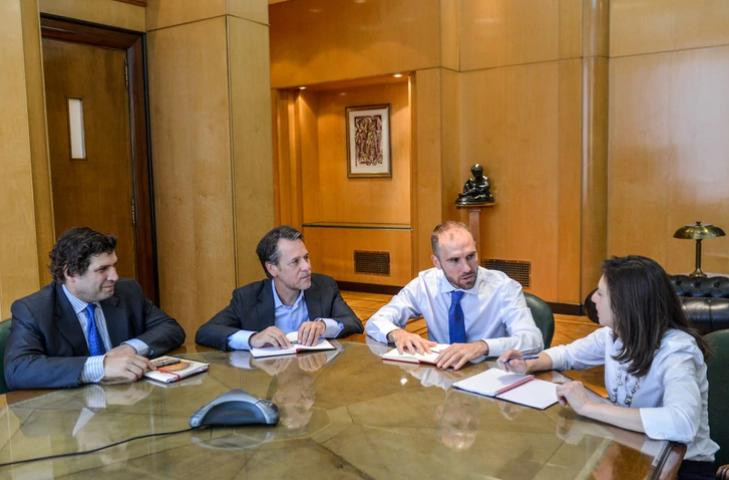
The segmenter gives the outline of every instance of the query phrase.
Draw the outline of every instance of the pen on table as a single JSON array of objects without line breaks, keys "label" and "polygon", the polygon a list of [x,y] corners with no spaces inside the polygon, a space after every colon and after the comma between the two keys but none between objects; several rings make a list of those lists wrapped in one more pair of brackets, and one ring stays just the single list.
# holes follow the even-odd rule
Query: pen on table
[{"label": "pen on table", "polygon": [[[522,355],[519,359],[527,361],[526,360],[538,359],[539,354],[529,354],[527,355]],[[517,358],[510,358],[504,363],[508,363],[512,360],[514,360]]]}]

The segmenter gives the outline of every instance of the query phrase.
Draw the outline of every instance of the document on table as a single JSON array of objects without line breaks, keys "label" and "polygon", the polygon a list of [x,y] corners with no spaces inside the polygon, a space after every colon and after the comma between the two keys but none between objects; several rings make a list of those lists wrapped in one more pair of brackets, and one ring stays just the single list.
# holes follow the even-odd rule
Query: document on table
[{"label": "document on table", "polygon": [[483,372],[455,383],[454,387],[471,393],[500,399],[538,409],[545,409],[557,402],[556,384],[535,378],[531,375],[525,375],[512,373],[496,368],[491,368]]},{"label": "document on table", "polygon": [[289,355],[296,354],[300,352],[317,351],[335,350],[335,347],[327,340],[322,338],[315,344],[311,346],[306,346],[299,344],[297,340],[298,336],[298,332],[294,331],[285,335],[291,344],[290,348],[265,347],[259,348],[251,348],[250,353],[255,358]]},{"label": "document on table", "polygon": [[400,353],[396,347],[381,356],[384,361],[389,361],[411,363],[415,363],[436,364],[436,360],[442,351],[450,346],[447,344],[438,344],[433,347],[431,347],[430,352],[421,354],[419,353],[408,353],[406,352]]}]

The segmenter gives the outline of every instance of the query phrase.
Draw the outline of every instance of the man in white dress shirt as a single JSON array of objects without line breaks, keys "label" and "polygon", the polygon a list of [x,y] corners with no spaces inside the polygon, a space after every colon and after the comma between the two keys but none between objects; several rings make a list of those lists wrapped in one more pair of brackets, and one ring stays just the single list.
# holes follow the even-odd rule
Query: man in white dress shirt
[{"label": "man in white dress shirt", "polygon": [[[526,353],[535,353],[543,349],[542,335],[534,322],[523,295],[521,286],[502,272],[479,267],[475,242],[468,228],[460,222],[448,221],[437,226],[431,236],[433,268],[421,272],[384,306],[370,318],[365,327],[366,334],[378,341],[394,343],[401,352],[427,352],[436,343],[452,344],[438,356],[437,367],[459,369],[469,361],[476,362],[488,356],[497,356],[508,349],[517,349]],[[422,315],[426,319],[429,340],[402,329],[409,320]]]}]

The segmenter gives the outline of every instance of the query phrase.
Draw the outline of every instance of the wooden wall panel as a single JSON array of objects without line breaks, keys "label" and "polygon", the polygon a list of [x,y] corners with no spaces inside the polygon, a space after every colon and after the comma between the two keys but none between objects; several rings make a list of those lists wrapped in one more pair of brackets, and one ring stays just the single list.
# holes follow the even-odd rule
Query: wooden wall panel
[{"label": "wooden wall panel", "polygon": [[722,45],[729,43],[729,3],[725,0],[705,0],[701,1],[689,0],[610,0],[610,56],[621,56]]},{"label": "wooden wall panel", "polygon": [[[490,176],[497,205],[482,214],[480,257],[495,258],[528,261],[532,262],[532,289],[545,299],[557,299],[557,273],[559,245],[559,179],[557,175],[560,165],[559,134],[559,66],[557,61],[485,70],[461,75],[462,98],[470,100],[462,102],[461,132],[462,136],[461,146],[464,163],[478,162],[484,165],[486,174]],[[458,192],[444,192],[447,197],[454,198]]]},{"label": "wooden wall panel", "polygon": [[414,235],[413,244],[413,273],[432,266],[431,256],[430,235],[434,226],[444,220],[444,204],[449,201],[442,188],[443,154],[443,143],[441,134],[442,124],[441,105],[442,101],[443,69],[430,69],[416,72],[413,84],[414,96],[414,120],[413,131],[416,132],[415,159],[413,167],[413,201],[414,205],[413,218]]},{"label": "wooden wall panel", "polygon": [[33,179],[33,199],[34,205],[38,263],[40,283],[45,285],[52,280],[48,267],[49,263],[48,254],[55,242],[55,234],[52,201],[47,138],[45,97],[42,52],[41,46],[38,4],[37,0],[24,0],[20,2],[23,28],[23,53],[25,65],[25,74],[27,93],[30,145]]},{"label": "wooden wall panel", "polygon": [[[729,138],[726,134],[726,126],[729,122],[729,97],[725,94],[729,79],[729,46],[716,47],[610,59],[610,131],[608,235],[609,254],[642,254],[655,258],[670,272],[690,272],[693,268],[693,242],[673,239],[672,234],[679,226],[699,220],[728,228],[729,224],[729,191],[726,187],[726,180],[729,176]],[[729,272],[729,236],[704,242],[703,267],[708,272]]]},{"label": "wooden wall panel", "polygon": [[[311,256],[314,271],[328,274],[340,281],[345,281],[397,286],[404,285],[412,278],[411,271],[411,238],[412,232],[407,230],[380,230],[333,228],[320,228],[304,227],[303,231],[306,245]],[[390,253],[390,275],[381,275],[354,273],[354,250],[375,251],[384,251]]]},{"label": "wooden wall panel", "polygon": [[373,76],[438,66],[440,61],[440,2],[436,0],[372,0],[365,2],[343,2],[339,0],[299,0],[271,5],[269,9],[271,31],[276,33],[271,36],[271,67],[272,87],[277,88]]},{"label": "wooden wall panel", "polygon": [[[307,91],[301,96],[302,108],[307,108],[313,112],[312,116],[302,115],[302,120],[316,120],[316,126],[306,126],[302,133],[302,142],[310,140],[315,145],[302,149],[303,223],[328,222],[410,224],[410,176],[411,110],[409,104],[407,82],[321,91]],[[361,105],[390,104],[390,139],[392,170],[392,178],[347,178],[346,122],[345,107]]]},{"label": "wooden wall panel", "polygon": [[578,56],[580,52],[581,12],[581,2],[574,0],[501,0],[485,2],[480,0],[463,0],[461,4],[460,55],[460,67],[463,71],[500,66],[553,60]]},{"label": "wooden wall panel", "polygon": [[155,188],[161,307],[181,322],[189,335],[194,335],[197,326],[225,305],[236,282],[236,267],[231,168],[232,162],[226,24],[225,17],[212,19],[154,31],[148,34],[151,143],[155,165]]},{"label": "wooden wall panel", "polygon": [[96,0],[92,1],[84,0],[38,0],[39,7],[41,12],[79,20],[141,32],[145,31],[145,7],[111,0]]},{"label": "wooden wall panel", "polygon": [[3,113],[0,118],[0,159],[0,229],[4,233],[0,238],[0,319],[10,318],[10,306],[13,301],[39,288],[39,272],[33,191],[31,136],[29,130],[29,110],[23,32],[24,24],[22,16],[21,0],[0,1],[0,43],[4,46],[0,51],[0,87],[1,91],[14,93],[5,97],[3,103]]},{"label": "wooden wall panel", "polygon": [[227,23],[229,58],[229,72],[232,148],[232,167],[234,206],[233,217],[234,221],[238,285],[260,279],[260,265],[255,254],[255,248],[262,235],[273,227],[274,220],[270,80],[268,66],[268,26],[228,15]]}]

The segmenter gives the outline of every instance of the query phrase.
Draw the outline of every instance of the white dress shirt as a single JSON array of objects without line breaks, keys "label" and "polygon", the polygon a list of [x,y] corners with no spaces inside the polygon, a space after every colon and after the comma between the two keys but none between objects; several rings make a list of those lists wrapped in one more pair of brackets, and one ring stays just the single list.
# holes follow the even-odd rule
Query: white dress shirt
[{"label": "white dress shirt", "polygon": [[641,419],[646,435],[653,439],[674,441],[687,444],[685,459],[696,461],[713,461],[718,445],[710,439],[708,419],[708,383],[704,358],[693,337],[685,332],[675,329],[668,330],[663,337],[647,374],[642,377],[636,377],[627,373],[627,365],[613,359],[623,345],[619,338],[615,340],[612,328],[603,327],[589,335],[570,344],[554,347],[544,351],[552,360],[554,369],[582,369],[605,364],[605,385],[611,400],[614,404],[639,408]]},{"label": "white dress shirt", "polygon": [[[467,342],[482,340],[488,344],[490,356],[497,356],[509,349],[517,349],[527,353],[535,353],[543,349],[543,340],[540,330],[536,327],[523,295],[521,285],[502,272],[478,267],[476,284],[466,291],[460,303],[463,310]],[[432,268],[421,272],[384,306],[367,321],[365,328],[366,333],[377,341],[387,342],[387,335],[392,331],[405,326],[409,319],[422,315],[425,319],[430,340],[440,343],[451,343],[448,328],[448,313],[451,302],[451,292],[457,289],[447,279],[441,269]]]},{"label": "white dress shirt", "polygon": [[[302,323],[309,320],[308,308],[305,301],[304,290],[301,291],[294,303],[290,306],[285,304],[280,298],[276,290],[274,281],[271,285],[274,302],[274,325],[286,334],[298,330]],[[254,331],[241,329],[227,338],[228,347],[232,350],[251,350],[250,338],[258,332]],[[342,323],[330,318],[319,318],[317,320],[323,321],[326,327],[322,336],[325,338],[336,338],[344,327]]]}]

